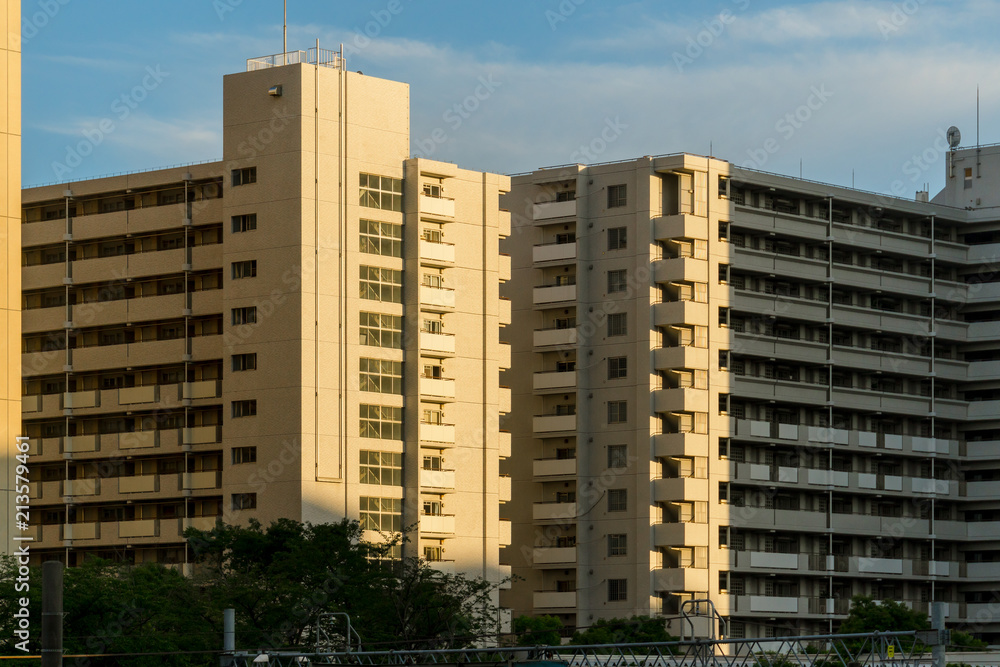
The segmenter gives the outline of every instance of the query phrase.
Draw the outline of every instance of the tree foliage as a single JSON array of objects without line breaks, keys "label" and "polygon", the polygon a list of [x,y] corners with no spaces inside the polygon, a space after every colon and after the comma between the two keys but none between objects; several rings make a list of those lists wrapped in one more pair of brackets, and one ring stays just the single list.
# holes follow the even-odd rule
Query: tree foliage
[{"label": "tree foliage", "polygon": [[647,643],[677,641],[677,637],[670,635],[666,630],[664,619],[645,616],[635,616],[628,618],[600,619],[583,631],[576,631],[570,643],[580,645],[622,643]]},{"label": "tree foliage", "polygon": [[561,631],[564,626],[558,617],[549,615],[535,616],[522,615],[514,619],[512,628],[516,644],[520,646],[556,646],[561,644]]},{"label": "tree foliage", "polygon": [[[877,601],[870,597],[860,596],[852,597],[851,606],[848,616],[838,629],[841,634],[880,632],[918,631],[930,629],[931,625],[928,614],[913,610],[902,603],[890,600]],[[951,635],[951,645],[963,649],[973,650],[986,647],[987,643],[977,639],[965,632],[953,631]]]}]

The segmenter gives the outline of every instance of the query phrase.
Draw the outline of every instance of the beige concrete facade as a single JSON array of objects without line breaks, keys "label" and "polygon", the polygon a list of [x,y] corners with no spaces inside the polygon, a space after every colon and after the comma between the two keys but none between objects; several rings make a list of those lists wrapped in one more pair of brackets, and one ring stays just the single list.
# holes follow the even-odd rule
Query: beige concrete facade
[{"label": "beige concrete facade", "polygon": [[658,613],[675,620],[685,600],[710,598],[734,638],[830,631],[845,616],[852,594],[897,599],[924,611],[933,600],[948,602],[947,620],[994,640],[1000,630],[988,608],[996,598],[1000,540],[996,484],[1000,470],[1000,377],[996,373],[1000,310],[996,203],[1000,149],[952,151],[946,189],[932,202],[906,200],[747,170],[713,159],[681,154],[607,164],[547,169],[516,176],[503,205],[513,211],[512,280],[505,289],[513,306],[513,453],[511,460],[513,544],[502,556],[523,579],[501,598],[514,614],[558,614],[569,627],[586,627],[599,618]]},{"label": "beige concrete facade", "polygon": [[506,574],[497,557],[510,525],[501,524],[498,507],[510,497],[498,463],[510,450],[499,429],[500,413],[510,411],[510,391],[500,386],[499,369],[509,367],[509,347],[500,343],[500,328],[511,320],[497,293],[510,268],[497,251],[500,237],[509,233],[509,215],[499,209],[499,196],[509,189],[509,178],[409,157],[409,93],[407,85],[348,72],[337,54],[311,51],[307,62],[278,66],[256,61],[224,81],[224,158],[223,162],[32,189],[24,192],[24,419],[37,451],[32,469],[38,557],[56,555],[75,565],[87,553],[139,561],[186,562],[183,527],[284,517],[316,523],[356,517],[373,533],[413,528],[406,549],[440,568],[500,581]]},{"label": "beige concrete facade", "polygon": [[8,551],[13,548],[15,509],[16,436],[21,435],[20,392],[20,357],[16,347],[20,334],[20,276],[16,254],[20,246],[21,134],[21,91],[20,4],[19,0],[4,0],[0,5],[0,88],[3,94],[0,104],[0,190],[0,256],[2,276],[0,291],[0,363],[0,440],[4,452],[2,468],[2,511],[5,519],[0,526],[1,550]]}]

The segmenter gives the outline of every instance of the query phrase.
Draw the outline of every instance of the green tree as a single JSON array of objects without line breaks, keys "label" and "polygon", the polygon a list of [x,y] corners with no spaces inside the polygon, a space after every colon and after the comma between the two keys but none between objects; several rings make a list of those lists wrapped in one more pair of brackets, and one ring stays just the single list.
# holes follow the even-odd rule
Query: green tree
[{"label": "green tree", "polygon": [[857,595],[852,598],[848,617],[840,625],[839,632],[843,634],[920,630],[930,629],[930,623],[926,613],[914,611],[902,603],[890,600],[877,601],[870,597]]},{"label": "green tree", "polygon": [[537,616],[522,615],[514,619],[512,628],[518,646],[556,646],[561,644],[561,631],[564,626],[558,617],[549,615]]},{"label": "green tree", "polygon": [[634,616],[629,618],[600,619],[584,631],[576,631],[570,643],[579,645],[621,643],[647,643],[677,641],[677,637],[672,636],[666,631],[664,619],[642,616]]}]

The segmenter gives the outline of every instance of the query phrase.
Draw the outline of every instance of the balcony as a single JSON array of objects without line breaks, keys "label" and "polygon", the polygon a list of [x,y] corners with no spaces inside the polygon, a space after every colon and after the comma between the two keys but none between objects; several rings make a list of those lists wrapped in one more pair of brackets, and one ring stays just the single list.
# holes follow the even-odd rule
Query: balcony
[{"label": "balcony", "polygon": [[421,264],[430,266],[445,267],[451,266],[455,264],[455,248],[454,244],[430,241],[423,238],[419,240],[419,249]]},{"label": "balcony", "polygon": [[419,339],[421,350],[425,352],[447,355],[454,355],[456,351],[456,337],[450,334],[436,333],[421,331]]},{"label": "balcony", "polygon": [[559,547],[533,548],[533,565],[566,566],[575,566],[577,562],[577,548],[573,546],[571,547]]},{"label": "balcony", "polygon": [[568,592],[544,591],[535,591],[533,595],[533,606],[535,610],[542,609],[570,609],[575,610],[577,597],[576,591]]},{"label": "balcony", "polygon": [[440,470],[420,469],[420,485],[422,489],[426,489],[438,493],[449,492],[455,490],[455,470]]},{"label": "balcony", "polygon": [[65,480],[63,483],[63,490],[62,495],[68,497],[94,496],[100,493],[100,479],[96,478],[83,478],[85,479]]},{"label": "balcony", "polygon": [[22,414],[41,412],[43,401],[41,395],[22,396]]},{"label": "balcony", "polygon": [[702,591],[711,589],[708,583],[708,568],[683,567],[669,568],[655,569],[651,571],[651,578],[652,590],[659,592],[671,592]]},{"label": "balcony", "polygon": [[504,503],[510,502],[512,498],[512,480],[510,476],[504,475],[500,475],[498,482],[498,496],[499,502]]},{"label": "balcony", "polygon": [[419,210],[421,215],[443,218],[448,218],[453,219],[455,216],[455,199],[436,197],[420,194],[419,197]]},{"label": "balcony", "polygon": [[118,477],[118,490],[120,494],[139,493],[147,493],[159,491],[159,474],[127,477]]},{"label": "balcony", "polygon": [[577,330],[574,326],[567,328],[556,328],[535,330],[533,336],[533,345],[536,347],[543,347],[558,346],[562,347],[575,346],[577,342]]},{"label": "balcony", "polygon": [[538,477],[575,476],[577,469],[577,458],[544,458],[533,460],[533,476]]},{"label": "balcony", "polygon": [[572,523],[576,521],[578,510],[576,502],[538,502],[533,504],[533,521],[548,521]]},{"label": "balcony", "polygon": [[576,200],[560,202],[549,202],[533,204],[532,209],[532,219],[535,221],[548,220],[558,218],[577,216],[577,204]]},{"label": "balcony", "polygon": [[427,534],[452,535],[455,533],[455,515],[434,515],[424,514],[420,516],[419,524],[420,534]]},{"label": "balcony", "polygon": [[208,471],[201,471],[181,473],[180,485],[183,490],[192,490],[215,489],[221,488],[221,471],[210,470]]},{"label": "balcony", "polygon": [[535,287],[533,293],[533,303],[536,305],[551,304],[565,302],[575,302],[577,297],[577,287],[574,283],[567,285],[551,285]]},{"label": "balcony", "polygon": [[508,431],[500,431],[498,441],[498,450],[500,458],[510,458],[512,451],[511,452],[512,444],[512,434]]},{"label": "balcony", "polygon": [[655,502],[709,501],[708,480],[689,477],[681,477],[679,478],[667,478],[653,480],[653,497]]},{"label": "balcony", "polygon": [[419,429],[420,435],[420,441],[452,445],[455,445],[455,426],[451,424],[434,424],[421,422]]},{"label": "balcony", "polygon": [[577,245],[575,241],[571,243],[554,243],[534,246],[532,256],[534,263],[557,263],[574,261],[577,257]]},{"label": "balcony", "polygon": [[89,408],[100,407],[100,392],[96,390],[87,390],[89,391],[68,392],[63,395],[63,407],[66,409]]},{"label": "balcony", "polygon": [[576,414],[571,415],[543,415],[533,417],[533,430],[534,434],[564,432],[576,431]]},{"label": "balcony", "polygon": [[420,395],[429,397],[433,399],[454,399],[456,396],[455,383],[455,379],[436,378],[421,376],[419,380]]},{"label": "balcony", "polygon": [[658,547],[701,546],[708,546],[708,523],[677,522],[675,523],[662,523],[653,525],[653,544]]},{"label": "balcony", "polygon": [[159,535],[159,527],[157,519],[145,519],[143,520],[122,521],[118,522],[118,528],[119,538],[155,537]]},{"label": "balcony", "polygon": [[117,447],[122,450],[158,447],[159,443],[160,432],[154,430],[144,431],[128,432],[117,434],[107,434],[101,438],[104,445],[104,438],[108,435],[117,435]]},{"label": "balcony", "polygon": [[421,308],[433,312],[448,312],[454,310],[456,302],[455,291],[451,289],[426,285],[420,285],[420,302]]},{"label": "balcony", "polygon": [[501,546],[508,546],[512,544],[512,522],[508,519],[500,519],[498,529],[498,541]]},{"label": "balcony", "polygon": [[120,405],[126,405],[154,403],[159,401],[159,385],[143,386],[118,389],[118,401]]},{"label": "balcony", "polygon": [[533,390],[538,391],[555,390],[576,389],[576,372],[575,371],[561,371],[539,372],[534,373],[533,378]]},{"label": "balcony", "polygon": [[182,429],[182,443],[186,445],[208,444],[212,444],[221,442],[221,428],[216,425],[209,425],[205,426],[193,427]]},{"label": "balcony", "polygon": [[62,540],[68,540],[96,539],[100,538],[100,523],[76,523],[63,525],[63,533]]},{"label": "balcony", "polygon": [[221,394],[221,389],[219,380],[204,380],[196,382],[185,382],[180,385],[180,390],[181,398],[189,400],[195,399],[218,398]]},{"label": "balcony", "polygon": [[97,434],[68,436],[63,439],[63,453],[86,453],[99,451],[99,440]]}]

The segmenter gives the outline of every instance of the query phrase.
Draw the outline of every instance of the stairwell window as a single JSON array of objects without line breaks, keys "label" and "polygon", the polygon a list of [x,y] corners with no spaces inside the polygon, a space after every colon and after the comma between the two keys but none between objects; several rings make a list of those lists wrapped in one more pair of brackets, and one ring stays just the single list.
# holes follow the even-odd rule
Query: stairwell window
[{"label": "stairwell window", "polygon": [[627,291],[627,269],[621,269],[619,270],[612,270],[607,272],[607,293],[619,293]]},{"label": "stairwell window", "polygon": [[397,303],[402,303],[402,272],[386,268],[361,265],[360,270],[360,298],[377,301]]},{"label": "stairwell window", "polygon": [[398,532],[402,530],[402,499],[370,497],[361,496],[360,501],[360,522],[362,530],[373,530],[383,532]]},{"label": "stairwell window", "polygon": [[613,185],[608,187],[608,194],[607,207],[610,208],[625,207],[627,204],[627,185],[623,184]]},{"label": "stairwell window", "polygon": [[608,579],[608,601],[627,601],[627,579]]},{"label": "stairwell window", "polygon": [[627,334],[627,324],[626,313],[612,313],[608,315],[607,324],[607,334],[609,337],[614,336],[621,336]]},{"label": "stairwell window", "polygon": [[233,262],[231,266],[233,279],[240,279],[256,277],[257,273],[257,260],[245,260],[243,261]]},{"label": "stairwell window", "polygon": [[237,169],[233,169],[231,173],[232,179],[232,186],[235,187],[255,183],[257,180],[256,166]]},{"label": "stairwell window", "polygon": [[236,372],[256,370],[257,366],[257,357],[256,353],[245,353],[232,356],[232,370]]},{"label": "stairwell window", "polygon": [[233,325],[252,324],[257,322],[257,311],[255,306],[233,308],[231,312]]},{"label": "stairwell window", "polygon": [[628,467],[628,452],[627,445],[623,444],[609,445],[607,452],[607,465],[609,469],[623,469]]},{"label": "stairwell window", "polygon": [[607,512],[624,512],[628,510],[627,493],[627,489],[609,489],[607,497]]},{"label": "stairwell window", "polygon": [[257,505],[257,500],[256,493],[241,493],[237,494],[232,494],[231,505],[233,510],[255,509]]},{"label": "stairwell window", "polygon": [[609,357],[607,361],[608,365],[608,380],[619,379],[627,378],[627,357],[621,356],[623,357]]},{"label": "stairwell window", "polygon": [[622,400],[620,401],[608,401],[608,424],[622,424],[627,422],[627,401]]},{"label": "stairwell window", "polygon": [[257,226],[257,217],[255,213],[250,214],[244,214],[232,216],[231,220],[233,233],[241,233],[256,230]]},{"label": "stairwell window", "polygon": [[232,401],[232,418],[238,418],[256,416],[257,412],[257,403],[256,399],[252,399],[248,400]]},{"label": "stairwell window", "polygon": [[607,536],[608,544],[608,557],[619,556],[623,556],[627,555],[627,534],[610,534]]},{"label": "stairwell window", "polygon": [[400,212],[402,211],[402,180],[374,174],[360,173],[360,205],[365,207]]},{"label": "stairwell window", "polygon": [[607,229],[608,241],[608,250],[612,250],[627,249],[627,227],[616,227]]}]

